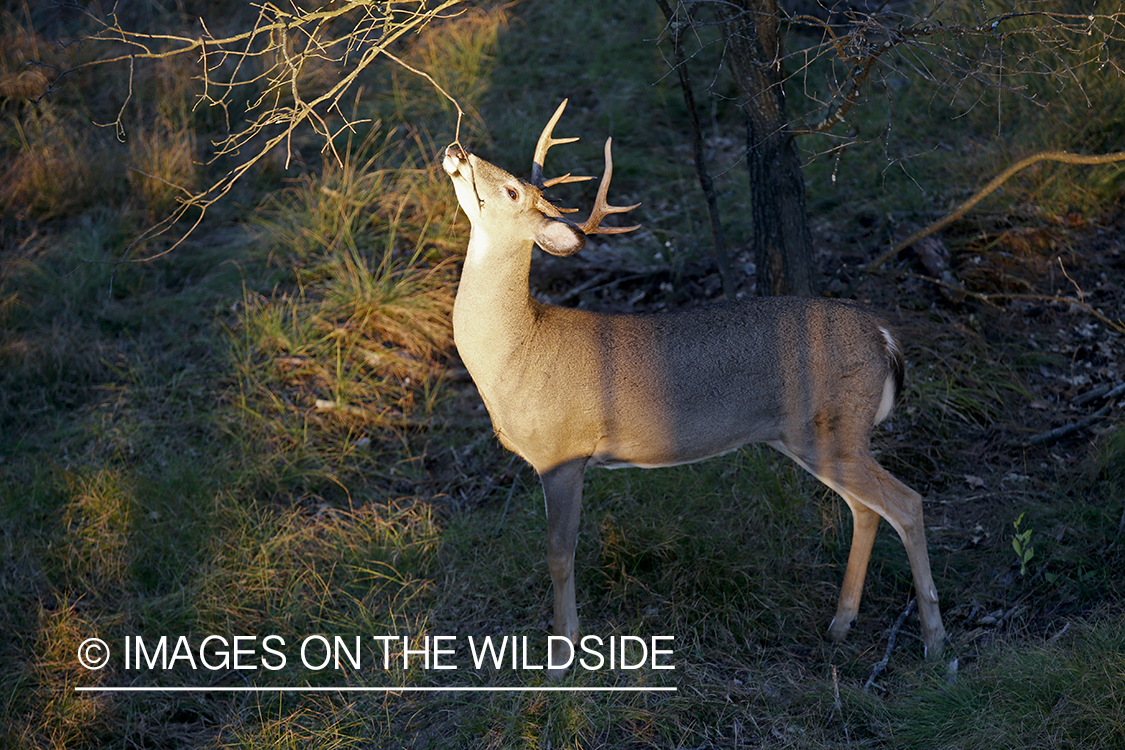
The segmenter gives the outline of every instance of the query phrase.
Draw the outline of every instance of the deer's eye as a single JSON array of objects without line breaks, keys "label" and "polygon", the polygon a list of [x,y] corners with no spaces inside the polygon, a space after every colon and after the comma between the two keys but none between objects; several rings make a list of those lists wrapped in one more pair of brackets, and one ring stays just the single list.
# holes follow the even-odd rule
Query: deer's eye
[{"label": "deer's eye", "polygon": [[515,188],[510,187],[506,188],[509,199],[515,201],[518,199],[519,195]]}]

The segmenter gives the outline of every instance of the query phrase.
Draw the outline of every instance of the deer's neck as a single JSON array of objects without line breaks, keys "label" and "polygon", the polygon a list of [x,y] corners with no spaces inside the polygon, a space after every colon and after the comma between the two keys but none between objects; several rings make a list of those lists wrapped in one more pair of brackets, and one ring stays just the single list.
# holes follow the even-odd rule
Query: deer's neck
[{"label": "deer's neck", "polygon": [[534,325],[536,303],[529,294],[528,279],[533,243],[529,241],[496,240],[477,228],[473,227],[455,301],[453,315],[454,337],[460,356],[476,382],[485,387],[509,367],[527,341]]}]

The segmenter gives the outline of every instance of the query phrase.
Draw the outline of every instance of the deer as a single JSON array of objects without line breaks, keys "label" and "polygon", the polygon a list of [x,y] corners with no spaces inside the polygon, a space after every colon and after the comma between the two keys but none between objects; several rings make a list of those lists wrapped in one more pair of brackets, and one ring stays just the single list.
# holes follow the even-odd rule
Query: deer
[{"label": "deer", "polygon": [[[852,542],[829,638],[841,642],[855,622],[879,520],[884,518],[898,533],[909,559],[926,656],[938,657],[946,637],[927,551],[921,495],[884,470],[871,453],[870,434],[890,413],[904,382],[904,353],[888,325],[874,313],[851,301],[808,297],[759,297],[670,312],[608,314],[538,302],[528,289],[533,246],[564,258],[583,249],[587,236],[626,233],[640,227],[601,226],[607,216],[637,209],[607,203],[612,171],[611,137],[605,142],[603,175],[589,219],[578,225],[543,195],[550,186],[592,178],[569,175],[543,179],[547,149],[579,139],[552,137],[567,100],[563,100],[543,130],[535,150],[530,181],[519,179],[453,143],[445,149],[442,163],[471,228],[452,315],[455,346],[484,403],[500,443],[527,461],[537,473],[545,495],[548,567],[553,586],[553,634],[570,640],[550,639],[550,664],[567,664],[566,646],[577,646],[580,628],[576,604],[574,560],[586,470],[595,467],[664,467],[698,461],[736,450],[747,443],[764,443],[786,455],[844,499],[853,516]],[[566,669],[553,669],[549,676],[559,678]]]}]

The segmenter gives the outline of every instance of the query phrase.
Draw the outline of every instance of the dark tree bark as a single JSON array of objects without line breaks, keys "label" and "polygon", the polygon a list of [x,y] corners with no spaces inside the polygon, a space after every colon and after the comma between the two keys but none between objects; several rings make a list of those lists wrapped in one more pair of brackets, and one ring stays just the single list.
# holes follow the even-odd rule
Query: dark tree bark
[{"label": "dark tree bark", "polygon": [[792,294],[807,295],[812,293],[812,245],[806,209],[805,189],[801,165],[787,121],[782,74],[778,0],[728,0],[723,5],[726,58],[738,90],[738,102],[747,120],[747,162],[751,194],[752,240],[757,270],[757,290],[760,295]]}]

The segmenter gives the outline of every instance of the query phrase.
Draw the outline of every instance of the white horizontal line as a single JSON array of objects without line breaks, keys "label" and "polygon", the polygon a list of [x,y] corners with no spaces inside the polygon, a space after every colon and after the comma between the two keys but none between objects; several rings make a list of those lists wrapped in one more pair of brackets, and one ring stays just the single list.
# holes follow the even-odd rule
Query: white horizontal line
[{"label": "white horizontal line", "polygon": [[676,692],[678,687],[566,687],[554,686],[478,687],[462,686],[440,687],[409,686],[401,687],[358,687],[352,686],[330,687],[317,686],[295,687],[220,686],[212,687],[148,687],[126,686],[124,687],[74,687],[75,692],[119,692],[158,693],[179,692],[196,693],[217,692],[240,693],[309,692],[375,692],[388,693],[411,692]]}]

